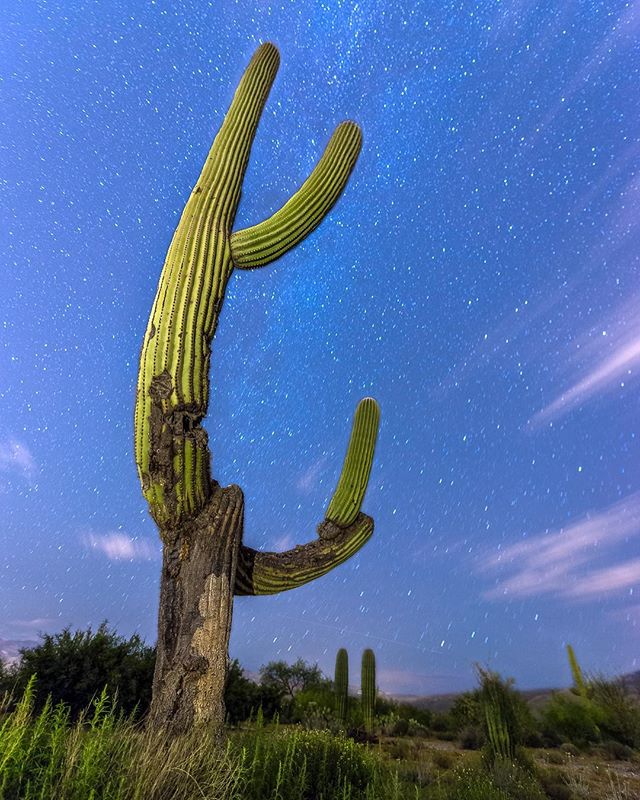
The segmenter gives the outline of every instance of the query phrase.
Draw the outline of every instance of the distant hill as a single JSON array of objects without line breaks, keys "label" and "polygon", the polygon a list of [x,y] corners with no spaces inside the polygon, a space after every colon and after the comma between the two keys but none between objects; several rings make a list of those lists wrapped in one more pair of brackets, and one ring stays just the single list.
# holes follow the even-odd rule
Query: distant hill
[{"label": "distant hill", "polygon": [[[438,712],[447,712],[461,693],[447,693],[449,694],[429,695],[424,696],[416,695],[405,695],[397,694],[389,695],[390,699],[400,703],[405,703],[420,709]],[[541,688],[537,689],[519,690],[532,708],[539,708],[546,703],[554,692],[568,691],[568,688]],[[640,695],[640,671],[621,676],[627,687],[633,692]]]}]

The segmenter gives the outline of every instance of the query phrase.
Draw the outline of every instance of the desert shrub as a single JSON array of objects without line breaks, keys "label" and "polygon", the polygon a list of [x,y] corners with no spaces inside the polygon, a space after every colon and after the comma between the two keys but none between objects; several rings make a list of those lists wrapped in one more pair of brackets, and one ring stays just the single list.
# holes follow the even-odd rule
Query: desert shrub
[{"label": "desert shrub", "polygon": [[395,722],[391,730],[391,735],[394,736],[400,736],[400,737],[409,735],[410,724],[409,720],[402,718],[398,718]]},{"label": "desert shrub", "polygon": [[420,737],[425,738],[429,736],[429,729],[418,721],[414,719],[408,719],[408,726],[407,735],[414,737]]},{"label": "desert shrub", "polygon": [[446,751],[437,750],[432,753],[431,759],[434,765],[441,770],[450,770],[455,764],[457,759],[454,754]]},{"label": "desert shrub", "polygon": [[567,740],[575,745],[583,746],[600,740],[600,724],[602,720],[602,714],[597,707],[588,699],[568,694],[554,693],[542,712],[542,723],[543,731],[550,741],[557,744]]},{"label": "desert shrub", "polygon": [[285,718],[288,722],[299,723],[308,729],[327,730],[338,733],[343,726],[335,713],[335,697],[329,685],[321,684],[301,691],[296,694],[293,701],[289,703]]},{"label": "desert shrub", "polygon": [[430,724],[428,726],[430,730],[441,738],[440,734],[454,735],[454,729],[453,718],[449,712],[445,713],[437,712],[430,712],[431,718]]},{"label": "desert shrub", "polygon": [[538,776],[541,785],[549,800],[573,800],[573,795],[567,784],[564,774],[560,769],[539,769]]},{"label": "desert shrub", "polygon": [[445,720],[445,725],[448,725],[454,732],[459,732],[466,728],[476,726],[481,726],[483,717],[480,701],[480,694],[478,689],[470,692],[465,692],[457,696],[452,706],[447,715],[441,715],[440,720]]},{"label": "desert shrub", "polygon": [[391,736],[404,736],[408,735],[409,728],[409,724],[408,720],[402,718],[392,711],[391,712],[377,718],[376,725],[377,729],[382,735]]},{"label": "desert shrub", "polygon": [[434,718],[434,714],[430,710],[419,708],[410,704],[402,703],[396,703],[394,706],[394,712],[401,718],[427,729],[431,728]]},{"label": "desert shrub", "polygon": [[493,708],[504,721],[508,731],[516,746],[535,739],[537,732],[537,727],[529,706],[520,693],[516,690],[512,679],[503,679],[498,673],[476,666],[480,686],[476,690],[460,694],[455,700],[447,715],[443,715],[446,723],[455,731],[462,747],[466,749],[478,749],[484,745],[488,738],[488,721],[487,712]]},{"label": "desert shrub", "polygon": [[558,750],[551,750],[545,754],[545,759],[549,764],[558,765],[563,765],[566,761],[566,755],[562,751]]},{"label": "desert shrub", "polygon": [[276,661],[270,662],[260,668],[260,684],[271,688],[287,700],[293,701],[296,695],[300,692],[319,687],[330,687],[331,683],[325,678],[317,664],[312,665],[299,658],[295,663],[289,664],[284,661]]},{"label": "desert shrub", "polygon": [[385,797],[384,776],[380,763],[371,752],[347,738],[334,736],[324,731],[286,730],[277,729],[259,729],[245,733],[234,741],[234,747],[242,754],[245,770],[241,795],[244,800],[330,800],[346,797],[356,800],[372,797]]},{"label": "desert shrub", "polygon": [[478,724],[474,725],[469,725],[460,731],[458,740],[460,748],[468,750],[479,750],[485,745],[486,741],[482,727]]},{"label": "desert shrub", "polygon": [[486,742],[484,750],[486,758],[490,764],[503,761],[512,762],[520,758],[521,748],[529,731],[534,728],[533,718],[526,702],[514,688],[512,679],[504,679],[497,673],[477,666],[477,671],[481,686],[478,691],[479,702],[482,713],[483,734]]},{"label": "desert shrub", "polygon": [[38,677],[32,688],[34,709],[42,709],[50,695],[53,705],[63,701],[68,707],[72,717],[76,716],[106,689],[110,695],[117,695],[119,708],[129,715],[135,708],[140,715],[146,711],[150,702],[156,651],[145,644],[137,634],[128,639],[118,635],[105,621],[94,631],[90,628],[73,632],[68,628],[55,635],[43,634],[41,643],[33,647],[21,649],[21,661],[4,676],[3,688],[21,697],[33,675]]},{"label": "desert shrub", "polygon": [[640,709],[636,697],[630,693],[622,679],[609,680],[601,676],[593,676],[589,678],[588,686],[592,703],[598,709],[599,717],[599,726],[604,738],[614,740],[630,747],[640,747]]},{"label": "desert shrub", "polygon": [[573,743],[569,742],[562,742],[559,746],[559,750],[567,755],[571,757],[576,757],[580,755],[580,751]]},{"label": "desert shrub", "polygon": [[618,741],[610,740],[605,742],[598,748],[605,760],[615,760],[622,761],[633,760],[635,755],[634,750],[628,746]]},{"label": "desert shrub", "polygon": [[440,792],[436,796],[438,800],[546,800],[545,794],[535,777],[529,772],[512,763],[504,762],[488,770],[481,767],[465,767],[455,770],[449,781],[441,784]]},{"label": "desert shrub", "polygon": [[224,699],[226,710],[227,723],[234,725],[255,716],[260,708],[263,718],[270,720],[281,711],[281,693],[270,686],[259,685],[244,676],[244,671],[237,660],[233,660],[230,664],[225,689]]}]

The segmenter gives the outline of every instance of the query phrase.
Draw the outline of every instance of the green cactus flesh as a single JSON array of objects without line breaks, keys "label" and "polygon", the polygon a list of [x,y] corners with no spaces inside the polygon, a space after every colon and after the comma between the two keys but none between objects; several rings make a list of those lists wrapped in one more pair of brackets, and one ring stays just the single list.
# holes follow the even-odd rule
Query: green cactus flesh
[{"label": "green cactus flesh", "polygon": [[[211,492],[210,459],[207,436],[200,424],[208,411],[210,350],[230,275],[234,267],[244,269],[265,265],[284,254],[317,226],[339,196],[357,159],[361,144],[360,128],[350,121],[339,125],[314,171],[283,208],[262,223],[231,234],[253,137],[279,63],[278,50],[271,44],[263,44],[255,53],[240,83],[196,185],[189,198],[171,242],[143,342],[135,405],[135,456],[143,491],[153,516],[162,530],[173,529],[184,519],[197,515],[207,501]],[[354,521],[353,507],[362,492],[362,477],[371,467],[366,463],[345,465],[355,481],[352,495],[339,484],[331,519],[343,525],[346,518]]]},{"label": "green cactus flesh", "polygon": [[376,668],[375,655],[371,649],[367,649],[363,652],[362,661],[361,684],[361,696],[362,708],[365,728],[369,733],[373,728],[373,723],[375,711],[376,695]]},{"label": "green cactus flesh", "polygon": [[336,713],[339,720],[344,723],[347,717],[348,699],[348,654],[346,649],[342,648],[338,650],[336,657],[334,687],[336,702]]},{"label": "green cactus flesh", "polygon": [[373,520],[360,511],[371,467],[379,421],[379,408],[374,399],[363,398],[356,409],[352,431],[341,475],[324,521],[318,526],[318,540],[282,553],[257,551],[243,545],[240,549],[236,574],[235,593],[239,595],[264,595],[277,593],[298,587],[321,576],[349,558],[366,543],[373,531]]},{"label": "green cactus flesh", "polygon": [[588,695],[588,688],[581,669],[576,657],[572,645],[567,644],[566,648],[571,671],[573,680],[573,686],[572,688],[575,694],[586,698]]},{"label": "green cactus flesh", "polygon": [[326,518],[342,527],[346,527],[354,522],[360,510],[369,479],[379,424],[380,413],[378,404],[371,398],[364,398],[359,404],[356,411],[351,435],[342,471],[335,491],[326,513]]}]

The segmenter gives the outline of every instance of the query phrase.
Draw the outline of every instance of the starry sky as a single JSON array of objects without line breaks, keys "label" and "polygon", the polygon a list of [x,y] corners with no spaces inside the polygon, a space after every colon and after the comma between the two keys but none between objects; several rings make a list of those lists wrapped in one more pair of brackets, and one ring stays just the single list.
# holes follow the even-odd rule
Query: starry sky
[{"label": "starry sky", "polygon": [[242,485],[246,500],[245,543],[278,550],[313,539],[338,475],[356,402],[374,395],[382,407],[381,433],[364,510],[376,519],[375,536],[354,558],[320,580],[282,596],[236,600],[230,653],[252,672],[271,659],[304,657],[331,673],[337,648],[348,647],[354,673],[365,646],[376,650],[380,689],[400,693],[452,692],[474,685],[473,662],[488,664],[528,688],[569,683],[564,644],[572,643],[584,668],[612,674],[640,669],[640,479],[638,427],[640,348],[640,2],[496,0],[296,1],[30,0],[2,4],[0,23],[2,270],[0,314],[0,638],[21,639],[107,620],[121,633],[155,640],[160,546],[142,496],[133,460],[133,404],[139,349],[168,242],[245,66],[261,41],[276,42],[283,60],[255,140],[235,227],[253,224],[276,210],[305,179],[339,121],[352,118],[363,126],[364,148],[346,191],[318,231],[273,266],[233,275],[213,348],[211,401],[207,421],[216,479]]}]

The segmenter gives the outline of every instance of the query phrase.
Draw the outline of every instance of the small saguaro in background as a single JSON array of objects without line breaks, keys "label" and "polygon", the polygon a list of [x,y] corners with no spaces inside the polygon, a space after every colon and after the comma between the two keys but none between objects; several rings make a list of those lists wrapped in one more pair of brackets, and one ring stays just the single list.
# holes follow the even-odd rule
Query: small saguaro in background
[{"label": "small saguaro in background", "polygon": [[370,649],[366,649],[363,653],[362,660],[361,683],[361,699],[365,730],[369,733],[372,731],[375,712],[376,698],[376,664],[374,652]]}]

